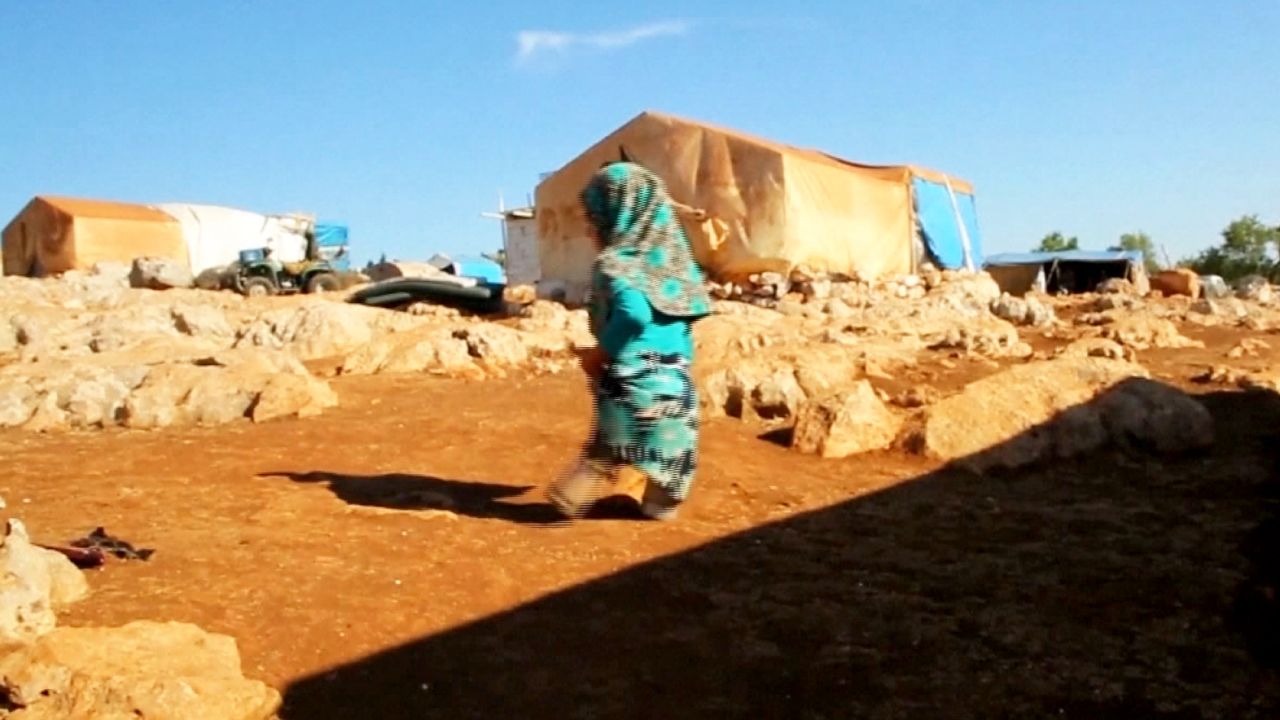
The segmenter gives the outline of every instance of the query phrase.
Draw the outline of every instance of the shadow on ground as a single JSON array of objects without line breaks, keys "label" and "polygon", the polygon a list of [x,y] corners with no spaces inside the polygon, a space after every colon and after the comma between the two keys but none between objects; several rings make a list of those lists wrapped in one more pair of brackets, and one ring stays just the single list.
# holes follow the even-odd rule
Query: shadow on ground
[{"label": "shadow on ground", "polygon": [[[869,496],[762,527],[591,581],[502,614],[408,643],[287,687],[283,718],[561,717],[566,718],[1263,718],[1280,712],[1280,683],[1268,664],[1277,658],[1276,568],[1280,537],[1270,519],[1279,449],[1280,395],[1223,393],[1202,397],[1217,421],[1219,442],[1211,453],[1163,459],[1113,452],[1004,476],[977,476],[947,468]],[[478,497],[495,503],[490,487],[479,485]],[[341,497],[342,478],[325,476]]]},{"label": "shadow on ground", "polygon": [[[407,511],[444,510],[474,518],[503,520],[515,523],[540,525],[564,523],[564,519],[550,504],[540,501],[534,486],[517,486],[407,474],[355,475],[321,471],[303,472],[270,472],[259,474],[260,479],[283,478],[302,484],[323,484],[340,499],[352,505]],[[641,518],[637,504],[624,497],[612,497],[602,500],[584,520]]]}]

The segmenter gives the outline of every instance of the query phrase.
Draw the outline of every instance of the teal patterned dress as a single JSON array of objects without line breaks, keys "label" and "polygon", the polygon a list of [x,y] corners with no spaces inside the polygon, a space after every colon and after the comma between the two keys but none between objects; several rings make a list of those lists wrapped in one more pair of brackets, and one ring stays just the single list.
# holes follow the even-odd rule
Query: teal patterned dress
[{"label": "teal patterned dress", "polygon": [[647,501],[660,489],[661,501],[672,507],[687,498],[696,470],[698,457],[699,405],[689,369],[693,358],[692,323],[711,312],[704,277],[660,178],[634,163],[614,163],[598,172],[582,192],[583,205],[605,246],[596,259],[589,312],[593,332],[608,361],[596,387],[596,423],[586,449],[587,460],[607,472],[628,465],[646,474],[650,485]]}]

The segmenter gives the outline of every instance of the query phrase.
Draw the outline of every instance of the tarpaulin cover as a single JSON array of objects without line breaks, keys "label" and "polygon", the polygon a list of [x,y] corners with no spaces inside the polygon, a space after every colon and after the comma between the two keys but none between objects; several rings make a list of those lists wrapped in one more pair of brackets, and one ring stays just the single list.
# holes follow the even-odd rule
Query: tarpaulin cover
[{"label": "tarpaulin cover", "polygon": [[[975,269],[983,266],[981,239],[978,228],[975,202],[972,193],[953,192],[948,190],[947,184],[915,176],[913,183],[916,217],[928,251],[935,261],[944,269],[957,269],[965,267],[967,259]],[[961,233],[961,222],[967,235]],[[966,255],[966,238],[968,246],[968,259]]]},{"label": "tarpaulin cover", "polygon": [[985,267],[1003,291],[1019,295],[1031,289],[1031,282],[1038,277],[1044,277],[1046,292],[1085,292],[1093,290],[1102,281],[1109,278],[1124,278],[1133,283],[1143,295],[1150,286],[1143,264],[1143,254],[1139,251],[1112,251],[1069,250],[1065,251],[1015,253],[1002,253],[987,258]]},{"label": "tarpaulin cover", "polygon": [[481,257],[462,257],[453,259],[451,266],[452,271],[456,276],[474,278],[490,284],[500,285],[505,283],[505,276],[502,266],[493,260]]},{"label": "tarpaulin cover", "polygon": [[[911,179],[918,176],[942,182],[941,174],[911,166],[883,167],[860,165],[814,151],[795,148],[718,127],[647,111],[605,138],[540,183],[535,191],[541,278],[565,284],[569,300],[580,296],[589,281],[593,250],[578,196],[589,177],[604,163],[625,158],[644,164],[663,178],[676,202],[707,212],[704,221],[682,213],[682,219],[698,260],[717,277],[734,278],[765,270],[787,271],[800,264],[819,270],[875,277],[913,271],[914,224]],[[972,194],[972,187],[961,179],[952,180],[957,191]]]},{"label": "tarpaulin cover", "polygon": [[186,263],[190,260],[180,224],[167,214],[148,206],[91,200],[41,196],[31,200],[3,230],[3,262],[5,275],[37,275],[56,274],[75,269],[87,269],[99,262],[131,263],[137,257],[162,257]]},{"label": "tarpaulin cover", "polygon": [[348,242],[348,227],[345,225],[330,223],[318,223],[315,227],[315,235],[317,243],[320,247],[324,247],[345,246]]},{"label": "tarpaulin cover", "polygon": [[305,229],[292,218],[268,215],[228,207],[183,203],[164,203],[156,206],[177,219],[181,224],[189,250],[192,272],[198,274],[208,269],[223,267],[237,261],[242,250],[270,248],[274,257],[282,262],[299,262],[306,259],[306,244]]},{"label": "tarpaulin cover", "polygon": [[329,261],[332,266],[340,270],[349,270],[351,261],[348,237],[349,231],[346,225],[335,223],[316,223],[315,232],[316,241],[321,257]]},{"label": "tarpaulin cover", "polygon": [[1102,263],[1128,262],[1141,264],[1144,259],[1141,251],[1103,251],[1069,250],[1064,251],[1029,252],[1025,253],[1002,253],[990,256],[986,260],[985,265],[989,267],[1008,265],[1037,265],[1050,263],[1054,261],[1065,262]]}]

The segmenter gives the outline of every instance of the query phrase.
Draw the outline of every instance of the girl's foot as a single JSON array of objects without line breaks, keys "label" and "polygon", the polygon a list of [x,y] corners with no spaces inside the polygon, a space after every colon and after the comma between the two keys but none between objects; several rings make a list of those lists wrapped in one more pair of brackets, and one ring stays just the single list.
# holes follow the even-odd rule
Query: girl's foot
[{"label": "girl's foot", "polygon": [[547,500],[556,510],[569,519],[580,519],[603,494],[609,483],[608,473],[604,472],[588,460],[582,460],[565,471],[547,490]]},{"label": "girl's foot", "polygon": [[679,501],[673,499],[664,489],[652,482],[648,482],[640,506],[641,513],[650,519],[664,521],[670,521],[675,520],[678,514]]}]

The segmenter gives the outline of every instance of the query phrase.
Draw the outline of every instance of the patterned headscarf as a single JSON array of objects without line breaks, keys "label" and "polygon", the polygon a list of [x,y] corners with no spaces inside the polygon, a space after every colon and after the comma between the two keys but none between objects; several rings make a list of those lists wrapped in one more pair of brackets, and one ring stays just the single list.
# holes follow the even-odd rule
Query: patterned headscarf
[{"label": "patterned headscarf", "polygon": [[621,162],[607,165],[594,175],[582,192],[581,197],[588,219],[596,229],[604,245],[595,262],[595,296],[600,296],[602,279],[618,281],[644,294],[654,308],[663,314],[674,317],[697,318],[707,315],[711,306],[704,273],[695,260],[688,240],[679,222],[663,182],[654,173],[635,163]]}]

